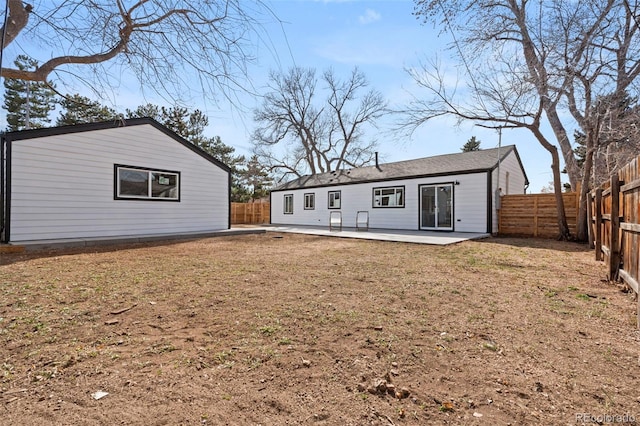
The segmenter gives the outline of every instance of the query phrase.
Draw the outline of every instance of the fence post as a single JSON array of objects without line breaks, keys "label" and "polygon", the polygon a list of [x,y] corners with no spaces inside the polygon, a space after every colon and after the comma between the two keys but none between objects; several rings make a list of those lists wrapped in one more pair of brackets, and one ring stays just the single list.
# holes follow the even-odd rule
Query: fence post
[{"label": "fence post", "polygon": [[[588,236],[589,249],[594,249],[595,247],[594,243],[593,224],[594,226],[593,219],[593,195],[591,190],[587,194],[587,214]],[[579,205],[578,208],[579,210]]]},{"label": "fence post", "polygon": [[602,188],[597,188],[595,196],[595,240],[596,260],[600,261],[604,260],[602,250],[602,228],[603,224],[602,219]]},{"label": "fence post", "polygon": [[610,251],[609,262],[609,280],[613,281],[617,279],[620,260],[620,255],[619,232],[620,226],[619,207],[620,181],[616,172],[611,178],[611,221],[610,242],[609,247]]}]

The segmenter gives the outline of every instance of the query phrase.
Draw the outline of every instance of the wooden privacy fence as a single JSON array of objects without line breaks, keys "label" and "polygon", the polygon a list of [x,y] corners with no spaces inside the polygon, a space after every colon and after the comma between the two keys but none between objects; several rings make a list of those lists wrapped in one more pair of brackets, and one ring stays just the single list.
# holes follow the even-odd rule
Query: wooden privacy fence
[{"label": "wooden privacy fence", "polygon": [[[501,205],[498,215],[498,234],[505,236],[528,236],[546,238],[557,238],[559,234],[556,202],[554,193],[544,194],[523,194],[505,195],[501,197]],[[576,234],[577,218],[579,203],[579,193],[563,193],[565,212],[570,232],[574,235]]]},{"label": "wooden privacy fence", "polygon": [[639,282],[640,258],[640,185],[639,156],[624,167],[619,172],[612,175],[609,182],[591,192],[588,204],[589,230],[589,240],[595,250],[596,260],[603,260],[607,266],[609,280],[622,279],[635,293],[638,300],[638,325],[640,329],[640,299],[638,295],[640,288]]},{"label": "wooden privacy fence", "polygon": [[270,222],[270,203],[231,203],[231,224],[262,224]]}]

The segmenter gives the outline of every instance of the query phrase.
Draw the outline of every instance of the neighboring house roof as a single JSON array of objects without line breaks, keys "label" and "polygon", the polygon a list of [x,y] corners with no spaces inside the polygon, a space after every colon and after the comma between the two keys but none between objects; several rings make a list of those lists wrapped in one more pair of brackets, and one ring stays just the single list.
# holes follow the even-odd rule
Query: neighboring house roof
[{"label": "neighboring house roof", "polygon": [[501,162],[510,152],[514,152],[525,177],[525,185],[529,184],[528,180],[515,146],[511,145],[503,147],[429,157],[363,167],[312,175],[306,175],[286,183],[274,189],[276,191],[351,184],[358,183],[438,176],[492,171],[498,164],[498,154]]},{"label": "neighboring house roof", "polygon": [[212,156],[197,146],[191,143],[155,120],[151,118],[134,118],[132,119],[120,119],[102,122],[87,123],[46,128],[42,128],[8,132],[1,136],[3,139],[9,142],[51,136],[116,128],[141,125],[151,125],[176,141],[202,157],[226,171],[230,173],[231,169],[221,161]]}]

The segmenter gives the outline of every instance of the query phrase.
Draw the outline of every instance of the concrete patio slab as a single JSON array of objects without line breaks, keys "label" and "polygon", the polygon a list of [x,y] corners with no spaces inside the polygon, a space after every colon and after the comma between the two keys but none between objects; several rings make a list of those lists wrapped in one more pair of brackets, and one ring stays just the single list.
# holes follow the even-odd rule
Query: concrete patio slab
[{"label": "concrete patio slab", "polygon": [[447,245],[469,240],[476,239],[487,238],[492,236],[488,233],[437,232],[431,231],[417,231],[403,230],[381,229],[370,229],[366,231],[356,230],[356,228],[347,228],[343,227],[341,231],[335,230],[331,230],[327,227],[293,226],[274,225],[263,227],[268,232],[284,232],[323,236],[388,241],[420,244],[443,245]]}]

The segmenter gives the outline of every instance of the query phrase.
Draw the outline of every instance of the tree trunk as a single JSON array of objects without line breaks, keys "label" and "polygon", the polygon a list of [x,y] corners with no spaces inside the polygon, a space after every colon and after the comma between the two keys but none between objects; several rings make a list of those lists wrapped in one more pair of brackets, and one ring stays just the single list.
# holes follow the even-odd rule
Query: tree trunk
[{"label": "tree trunk", "polygon": [[560,167],[559,156],[557,147],[549,142],[542,133],[537,125],[532,125],[529,128],[536,137],[540,144],[551,154],[552,160],[551,166],[553,174],[554,192],[557,210],[558,236],[558,240],[567,241],[571,239],[570,231],[567,223],[562,190]]},{"label": "tree trunk", "polygon": [[552,166],[554,185],[554,193],[556,202],[558,229],[559,231],[558,240],[567,241],[571,239],[571,236],[567,221],[563,197],[559,164],[559,157],[557,149],[554,145],[552,150],[549,150],[552,156]]},{"label": "tree trunk", "polygon": [[565,166],[571,187],[575,190],[578,182],[580,181],[581,175],[581,169],[576,160],[575,155],[565,128],[564,127],[555,109],[555,106],[552,108],[545,104],[545,112],[553,132],[560,146],[565,164]]},{"label": "tree trunk", "polygon": [[587,214],[587,205],[590,189],[590,177],[593,164],[593,149],[587,149],[585,159],[582,179],[581,180],[579,207],[577,221],[576,240],[583,242],[588,240],[588,222],[590,219]]}]

